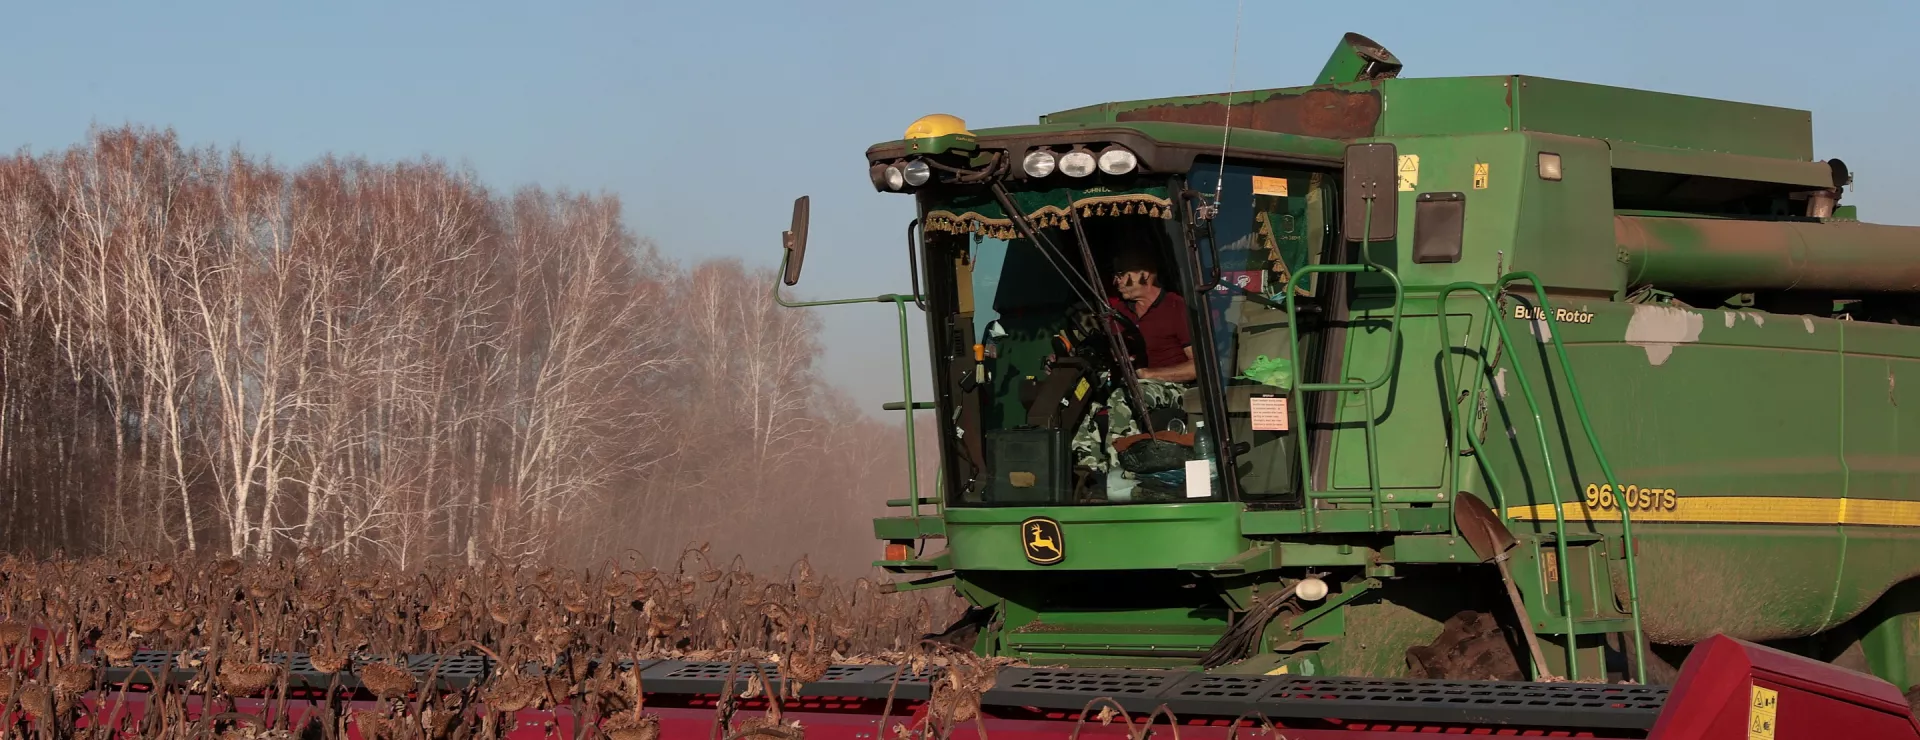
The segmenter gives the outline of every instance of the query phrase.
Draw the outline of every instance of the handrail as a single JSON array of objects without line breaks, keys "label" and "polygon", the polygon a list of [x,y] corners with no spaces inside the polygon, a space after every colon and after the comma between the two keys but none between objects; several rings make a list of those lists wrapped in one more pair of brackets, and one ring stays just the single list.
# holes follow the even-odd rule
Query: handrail
[{"label": "handrail", "polygon": [[[921,499],[918,486],[917,451],[914,410],[932,408],[920,402],[913,402],[911,351],[906,311],[908,303],[923,307],[924,295],[883,294],[875,297],[808,301],[789,301],[781,294],[780,283],[776,278],[771,295],[778,305],[789,308],[802,308],[863,303],[893,303],[897,309],[901,352],[902,405],[897,409],[903,411],[907,448],[907,468],[911,506],[909,518],[917,524],[920,517]],[[791,252],[783,255],[779,274],[785,274]],[[937,515],[944,511],[944,497],[934,501]],[[891,404],[885,404],[883,410],[894,410]]]},{"label": "handrail", "polygon": [[[1480,295],[1487,307],[1488,323],[1496,328],[1504,353],[1516,361],[1515,375],[1533,418],[1555,512],[1556,553],[1562,568],[1568,562],[1564,509],[1541,414],[1525,373],[1519,371],[1516,352],[1491,290],[1477,283],[1461,282],[1446,286],[1438,296],[1438,322],[1443,348],[1454,346],[1446,326],[1446,305],[1452,293],[1467,289]],[[1505,497],[1474,435],[1457,415],[1458,385],[1452,362],[1443,360],[1448,412],[1453,418],[1454,451],[1458,453],[1462,443],[1472,449],[1503,518],[1507,516]],[[1628,506],[1621,505],[1623,537],[1629,587],[1629,608],[1635,640],[1635,680],[1646,682],[1644,634],[1638,594],[1637,573]],[[1594,432],[1561,338],[1549,330],[1540,335],[1553,345],[1578,417],[1606,481],[1620,488]],[[1563,616],[1567,625],[1567,656],[1569,677],[1577,677],[1577,644],[1570,590],[1563,579],[1560,589]],[[1482,332],[1480,359],[1484,371],[1477,374],[1467,409],[1477,409],[1485,391],[1487,374],[1495,368],[1486,351],[1495,332]],[[1502,276],[1496,287],[1504,293],[1509,283],[1522,279],[1533,283],[1538,310],[1551,316],[1549,302],[1536,274],[1522,271]],[[1455,483],[1461,479],[1461,464],[1457,453],[1451,467]]]},{"label": "handrail", "polygon": [[[1635,548],[1632,536],[1630,507],[1624,500],[1624,489],[1613,472],[1594,431],[1563,343],[1559,335],[1550,331],[1545,333],[1554,347],[1580,422],[1603,476],[1621,498],[1617,507],[1621,516],[1623,545],[1629,590],[1629,603],[1634,631],[1634,640],[1636,679],[1645,683],[1645,644],[1638,587]],[[1538,275],[1528,271],[1515,271],[1502,277],[1498,287],[1504,292],[1508,284],[1518,279],[1532,283],[1541,312],[1549,312],[1548,300]]]},{"label": "handrail", "polygon": [[[1511,338],[1490,290],[1477,283],[1457,282],[1444,287],[1437,297],[1436,317],[1443,347],[1450,349],[1453,345],[1447,326],[1447,304],[1452,294],[1461,290],[1469,290],[1479,294],[1486,303],[1490,323],[1497,332],[1482,332],[1480,356],[1483,365],[1492,370],[1486,362],[1488,345],[1496,333],[1507,356],[1516,357]],[[1566,525],[1557,475],[1553,471],[1552,456],[1539,406],[1525,374],[1517,371],[1515,375],[1533,419],[1554,507],[1557,557],[1563,568],[1569,562],[1566,544]],[[1442,357],[1447,402],[1442,405],[1452,419],[1453,450],[1457,453],[1463,437],[1474,450],[1482,465],[1486,464],[1475,439],[1455,412],[1458,387],[1452,360]],[[1559,590],[1567,638],[1565,644],[1568,678],[1578,678],[1578,652],[1571,592],[1564,578]],[[1480,372],[1475,382],[1469,409],[1476,409],[1485,387],[1486,372]],[[1457,487],[1461,479],[1461,461],[1456,453],[1452,462],[1452,479]],[[1495,503],[1503,520],[1507,514],[1505,496],[1496,492]],[[1482,473],[1490,483],[1496,479],[1489,470]],[[1518,618],[1529,619],[1528,615],[1522,614]]]},{"label": "handrail", "polygon": [[[1386,277],[1394,291],[1392,320],[1389,328],[1387,361],[1379,376],[1367,381],[1320,383],[1295,383],[1288,390],[1288,412],[1292,428],[1304,435],[1305,429],[1301,400],[1304,392],[1364,391],[1364,424],[1369,480],[1368,499],[1370,504],[1372,532],[1384,529],[1376,425],[1371,391],[1384,385],[1398,370],[1400,350],[1400,333],[1404,304],[1404,288],[1400,279],[1392,270],[1368,260],[1357,264],[1311,265],[1301,268],[1288,281],[1285,288],[1290,357],[1301,358],[1296,286],[1304,276],[1316,273],[1347,273],[1376,272]],[[1317,526],[1315,499],[1347,498],[1337,491],[1313,491],[1304,483],[1312,478],[1303,476],[1304,502],[1303,516],[1307,531],[1314,531]],[[1308,471],[1312,462],[1306,444],[1297,444],[1302,472]]]}]

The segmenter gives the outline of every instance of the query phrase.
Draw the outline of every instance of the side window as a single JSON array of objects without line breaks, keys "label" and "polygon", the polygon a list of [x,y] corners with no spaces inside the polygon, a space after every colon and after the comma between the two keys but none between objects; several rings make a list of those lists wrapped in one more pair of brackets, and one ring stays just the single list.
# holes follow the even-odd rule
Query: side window
[{"label": "side window", "polygon": [[[1285,413],[1286,393],[1305,364],[1292,356],[1284,304],[1286,287],[1300,268],[1320,263],[1333,240],[1328,229],[1333,177],[1325,173],[1303,170],[1227,165],[1223,179],[1216,163],[1197,164],[1190,181],[1201,189],[1221,181],[1218,209],[1201,242],[1203,270],[1209,270],[1217,253],[1220,284],[1206,294],[1206,319],[1212,323],[1215,359],[1229,415],[1228,440],[1248,445],[1237,457],[1237,474],[1242,495],[1252,500],[1286,498],[1297,492],[1299,453],[1290,415]],[[1319,275],[1310,275],[1294,284],[1296,298],[1304,307],[1313,303]],[[1312,334],[1302,327],[1302,352],[1313,354]]]}]

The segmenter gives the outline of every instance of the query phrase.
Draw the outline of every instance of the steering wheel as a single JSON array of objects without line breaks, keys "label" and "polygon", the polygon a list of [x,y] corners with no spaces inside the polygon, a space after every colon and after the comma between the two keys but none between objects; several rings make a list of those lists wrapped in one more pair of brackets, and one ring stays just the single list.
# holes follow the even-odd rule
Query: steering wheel
[{"label": "steering wheel", "polygon": [[[1071,355],[1086,358],[1094,367],[1118,373],[1118,368],[1108,347],[1115,337],[1101,325],[1103,313],[1094,306],[1084,301],[1073,305],[1066,313],[1069,321],[1068,332],[1074,344]],[[1145,357],[1144,335],[1137,321],[1119,309],[1109,311],[1119,322],[1121,347],[1132,360],[1136,369]]]}]

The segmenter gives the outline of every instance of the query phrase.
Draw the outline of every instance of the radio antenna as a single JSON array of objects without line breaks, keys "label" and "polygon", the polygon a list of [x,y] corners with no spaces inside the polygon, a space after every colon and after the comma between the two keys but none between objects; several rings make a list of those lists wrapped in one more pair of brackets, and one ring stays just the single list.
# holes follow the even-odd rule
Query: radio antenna
[{"label": "radio antenna", "polygon": [[1236,11],[1230,62],[1229,81],[1225,98],[1225,111],[1220,159],[1218,165],[1216,187],[1213,196],[1213,207],[1217,209],[1223,187],[1225,163],[1231,129],[1231,113],[1232,99],[1236,83],[1238,48],[1244,4],[1244,0],[1239,0],[1236,5]]}]

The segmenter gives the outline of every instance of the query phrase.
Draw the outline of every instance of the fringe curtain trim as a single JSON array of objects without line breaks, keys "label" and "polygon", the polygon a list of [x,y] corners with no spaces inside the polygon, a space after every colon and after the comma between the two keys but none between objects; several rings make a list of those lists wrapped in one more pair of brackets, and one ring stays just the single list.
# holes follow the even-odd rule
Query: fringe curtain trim
[{"label": "fringe curtain trim", "polygon": [[[1172,200],[1144,194],[1123,194],[1092,197],[1073,202],[1069,207],[1078,210],[1080,217],[1141,215],[1159,219],[1170,219],[1173,215]],[[1010,218],[994,218],[972,211],[957,214],[946,209],[928,212],[923,225],[927,231],[957,234],[977,234],[996,239],[1010,240],[1019,237],[1018,229]],[[1054,205],[1046,205],[1027,215],[1027,219],[1037,228],[1070,229],[1072,220],[1067,209]]]},{"label": "fringe curtain trim", "polygon": [[[1273,231],[1269,212],[1261,211],[1256,214],[1257,231],[1255,242],[1266,249],[1269,268],[1273,274],[1265,292],[1269,295],[1279,295],[1293,276],[1279,250],[1279,245]],[[1303,285],[1297,289],[1298,295],[1305,297],[1312,297],[1312,292]]]}]

